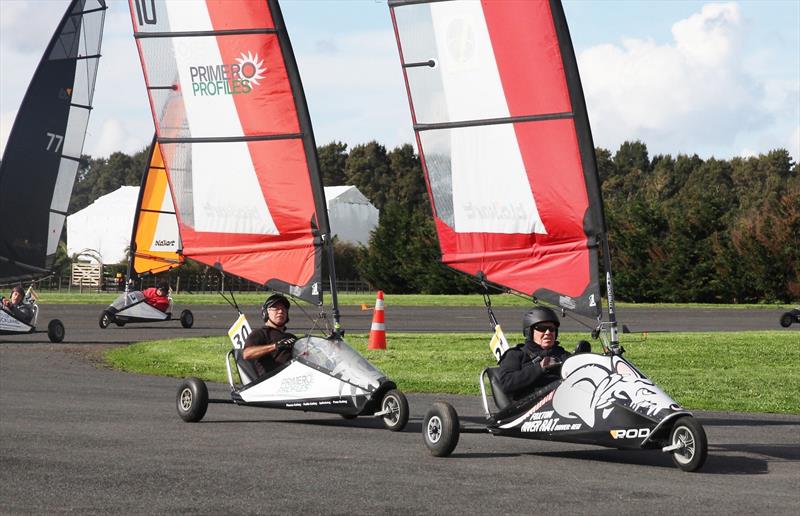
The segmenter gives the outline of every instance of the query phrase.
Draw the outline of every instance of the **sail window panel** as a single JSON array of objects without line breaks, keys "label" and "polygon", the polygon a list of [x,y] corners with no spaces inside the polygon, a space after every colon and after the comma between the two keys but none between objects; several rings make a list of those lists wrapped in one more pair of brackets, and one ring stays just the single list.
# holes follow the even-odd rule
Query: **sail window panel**
[{"label": "sail window panel", "polygon": [[57,211],[67,212],[70,199],[79,164],[77,161],[63,158],[61,158],[58,170],[58,174],[55,183],[53,195],[50,208]]},{"label": "sail window panel", "polygon": [[194,216],[192,170],[192,155],[191,150],[192,144],[188,143],[172,144],[163,144],[159,144],[165,165],[169,172],[169,177],[173,196],[177,205],[176,210],[180,215],[182,223],[191,227],[195,226]]},{"label": "sail window panel", "polygon": [[74,104],[87,105],[91,105],[94,91],[96,75],[99,61],[98,59],[86,59],[76,61],[75,77],[70,102]]},{"label": "sail window panel", "polygon": [[76,158],[80,158],[84,142],[86,129],[88,125],[90,110],[83,107],[75,106],[71,106],[69,112],[68,121],[61,154],[65,156]]},{"label": "sail window panel", "polygon": [[84,56],[100,55],[101,41],[101,35],[104,21],[105,11],[98,11],[84,16],[81,26],[81,32],[79,40],[79,55]]},{"label": "sail window panel", "polygon": [[79,16],[72,16],[67,18],[48,56],[50,60],[73,58],[78,56],[78,50],[80,46],[80,28],[82,18]]},{"label": "sail window panel", "polygon": [[539,214],[513,124],[483,126],[425,131],[419,133],[437,215],[457,233],[543,234],[548,233]]},{"label": "sail window panel", "polygon": [[56,251],[57,247],[63,228],[66,216],[60,213],[50,212],[49,217],[46,254],[48,256],[53,255]]}]

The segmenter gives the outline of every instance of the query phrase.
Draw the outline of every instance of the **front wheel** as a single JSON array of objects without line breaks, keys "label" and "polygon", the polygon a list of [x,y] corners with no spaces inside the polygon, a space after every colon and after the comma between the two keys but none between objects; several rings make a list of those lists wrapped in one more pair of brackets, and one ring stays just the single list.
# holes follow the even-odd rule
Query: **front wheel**
[{"label": "front wheel", "polygon": [[671,433],[670,442],[672,447],[676,447],[672,452],[672,458],[675,465],[684,471],[691,472],[695,471],[702,467],[707,457],[708,446],[707,441],[707,437],[701,424],[696,421],[693,417],[682,417],[676,421]]},{"label": "front wheel", "polygon": [[409,409],[407,400],[404,394],[398,390],[392,389],[385,394],[381,403],[381,412],[384,412],[383,421],[386,428],[391,431],[402,431],[405,427],[409,418]]},{"label": "front wheel", "polygon": [[178,388],[176,400],[178,414],[185,422],[196,422],[201,420],[204,416],[208,407],[208,391],[204,382],[197,377],[191,377],[183,381]]},{"label": "front wheel", "polygon": [[180,321],[183,328],[191,328],[193,325],[193,315],[191,311],[187,309],[181,312]]},{"label": "front wheel", "polygon": [[780,325],[785,328],[786,328],[790,327],[793,321],[793,318],[791,313],[785,313],[781,316],[780,321]]},{"label": "front wheel", "polygon": [[99,326],[102,330],[103,329],[107,328],[111,322],[111,318],[112,318],[111,314],[107,311],[103,311],[100,317],[99,322]]},{"label": "front wheel", "polygon": [[456,447],[458,443],[460,434],[460,426],[456,410],[449,404],[445,402],[436,402],[428,411],[425,416],[422,429],[425,445],[433,456],[440,457],[448,457]]},{"label": "front wheel", "polygon": [[65,336],[65,328],[62,322],[58,319],[54,319],[49,322],[47,332],[49,340],[54,343],[58,343],[62,342]]}]

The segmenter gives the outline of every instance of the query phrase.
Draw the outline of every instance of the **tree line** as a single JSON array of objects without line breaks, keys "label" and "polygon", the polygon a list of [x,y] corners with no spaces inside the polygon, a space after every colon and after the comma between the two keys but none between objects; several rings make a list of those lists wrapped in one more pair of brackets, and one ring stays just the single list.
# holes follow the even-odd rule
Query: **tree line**
[{"label": "tree line", "polygon": [[[615,153],[599,147],[596,152],[604,202],[617,299],[636,302],[790,302],[800,295],[800,172],[786,150],[780,149],[756,157],[702,160],[696,155],[657,155],[650,158],[644,142],[624,142]],[[334,252],[338,279],[363,280],[372,287],[391,293],[466,293],[479,291],[475,282],[441,265],[437,239],[419,158],[409,143],[390,150],[374,141],[349,148],[346,143],[334,142],[317,148],[324,185],[355,185],[380,211],[380,222],[366,247],[335,241]],[[69,213],[79,210],[122,185],[138,185],[146,163],[147,148],[131,156],[118,152],[100,160],[85,156],[78,173]]]}]

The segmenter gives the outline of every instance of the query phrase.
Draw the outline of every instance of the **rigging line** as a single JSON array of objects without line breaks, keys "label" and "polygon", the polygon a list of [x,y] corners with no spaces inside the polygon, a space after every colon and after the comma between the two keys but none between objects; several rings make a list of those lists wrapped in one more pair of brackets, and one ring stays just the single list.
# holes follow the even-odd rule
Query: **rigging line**
[{"label": "rigging line", "polygon": [[263,28],[265,29],[240,29],[201,31],[164,32],[139,32],[134,34],[135,39],[158,38],[202,37],[230,36],[239,35],[268,34],[277,34],[277,29]]},{"label": "rigging line", "polygon": [[465,121],[419,124],[414,124],[413,129],[418,132],[429,130],[443,129],[464,128],[491,125],[510,124],[524,122],[545,121],[552,120],[569,119],[574,118],[573,112],[563,112],[561,113],[556,113],[540,115],[532,115],[486,119],[469,120]]},{"label": "rigging line", "polygon": [[160,137],[156,139],[159,144],[206,143],[227,143],[236,142],[259,141],[275,141],[280,140],[303,139],[303,133],[292,133],[294,134],[270,135],[237,136],[235,137],[201,137],[179,138],[172,138]]}]

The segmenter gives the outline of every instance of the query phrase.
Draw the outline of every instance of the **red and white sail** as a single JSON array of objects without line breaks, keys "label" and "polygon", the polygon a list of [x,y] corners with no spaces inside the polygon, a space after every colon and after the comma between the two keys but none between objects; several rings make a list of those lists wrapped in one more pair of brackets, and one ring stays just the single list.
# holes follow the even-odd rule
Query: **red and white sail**
[{"label": "red and white sail", "polygon": [[419,149],[428,185],[444,264],[492,283],[593,317],[600,314],[598,247],[605,231],[593,145],[575,58],[561,4],[557,0],[449,1],[389,0]]},{"label": "red and white sail", "polygon": [[173,192],[185,256],[223,271],[314,302],[321,302],[320,274],[322,238],[329,233],[324,198],[319,178],[315,146],[300,79],[277,2],[256,0],[130,0],[132,20],[151,103],[157,136]]}]

